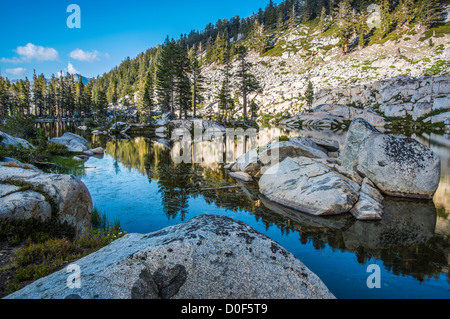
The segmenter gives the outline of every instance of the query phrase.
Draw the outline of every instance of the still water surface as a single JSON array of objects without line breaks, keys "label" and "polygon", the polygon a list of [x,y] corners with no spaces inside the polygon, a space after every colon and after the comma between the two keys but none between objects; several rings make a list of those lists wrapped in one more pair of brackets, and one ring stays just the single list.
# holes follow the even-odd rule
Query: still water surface
[{"label": "still water surface", "polygon": [[[129,232],[147,233],[181,223],[201,214],[214,214],[227,216],[244,222],[276,241],[292,253],[321,278],[337,298],[450,298],[450,281],[448,273],[450,258],[450,136],[432,135],[413,136],[431,148],[442,159],[442,174],[440,186],[433,201],[416,201],[387,198],[384,203],[386,212],[382,222],[359,222],[348,216],[318,218],[305,215],[269,202],[259,194],[256,184],[240,184],[241,188],[212,191],[201,191],[205,188],[236,185],[236,181],[226,175],[220,164],[174,164],[166,141],[156,138],[139,137],[128,139],[116,139],[86,135],[93,147],[102,146],[106,152],[104,158],[92,158],[86,162],[84,171],[77,173],[89,189],[96,207],[107,214],[110,221],[120,221],[122,228]],[[294,136],[298,135],[337,139],[343,145],[346,132],[306,131],[290,131],[274,128],[265,131],[259,144],[264,145],[274,137],[283,135]],[[369,289],[366,283],[368,276],[367,267],[375,263],[381,267],[381,289]],[[51,136],[60,136],[67,130],[83,135],[72,126],[51,124],[46,129]]]}]

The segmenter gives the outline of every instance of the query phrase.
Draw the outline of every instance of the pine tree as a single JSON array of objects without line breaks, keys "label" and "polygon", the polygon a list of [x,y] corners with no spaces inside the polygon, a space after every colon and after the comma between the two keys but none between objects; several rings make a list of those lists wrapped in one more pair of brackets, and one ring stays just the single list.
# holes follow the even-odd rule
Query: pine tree
[{"label": "pine tree", "polygon": [[94,104],[97,111],[99,115],[103,117],[106,116],[106,108],[108,103],[107,98],[105,91],[105,89],[101,86],[100,86],[95,89],[94,94]]},{"label": "pine tree", "polygon": [[244,46],[238,47],[238,59],[239,63],[237,73],[236,71],[236,76],[238,79],[238,84],[240,92],[243,98],[243,106],[244,120],[248,119],[247,118],[247,98],[249,94],[256,91],[260,89],[260,84],[254,75],[250,73],[251,65],[246,59],[247,55],[247,50]]},{"label": "pine tree", "polygon": [[47,87],[45,98],[46,109],[49,115],[53,117],[56,116],[56,105],[57,101],[56,98],[58,82],[58,80],[52,73],[52,76]]},{"label": "pine tree", "polygon": [[226,123],[228,119],[228,112],[231,108],[232,104],[231,91],[231,75],[232,77],[231,70],[232,66],[231,65],[231,61],[227,58],[224,66],[223,73],[223,79],[219,93],[217,97],[219,101],[219,109],[224,110],[223,121]]},{"label": "pine tree", "polygon": [[318,26],[321,33],[325,32],[328,27],[328,24],[326,20],[327,14],[327,12],[326,7],[322,7],[322,8],[319,21],[319,26]]},{"label": "pine tree", "polygon": [[75,109],[74,88],[74,79],[72,74],[67,73],[65,77],[63,78],[62,83],[63,81],[61,88],[62,88],[61,95],[62,101],[61,99],[62,106],[64,110],[63,116],[69,116],[73,115]]},{"label": "pine tree", "polygon": [[202,103],[204,99],[203,94],[204,88],[203,86],[205,77],[201,73],[201,65],[198,56],[198,54],[194,46],[190,53],[190,65],[192,80],[192,99],[193,117],[196,118],[197,114],[197,109],[198,105]]},{"label": "pine tree", "polygon": [[252,113],[251,118],[251,119],[253,122],[256,116],[256,112],[257,112],[259,108],[256,102],[253,100],[250,105],[251,115]]},{"label": "pine tree", "polygon": [[214,48],[212,54],[212,60],[215,61],[219,62],[220,64],[224,64],[226,59],[229,55],[229,51],[230,49],[228,32],[226,30],[218,35],[214,44]]},{"label": "pine tree", "polygon": [[256,19],[253,26],[252,37],[252,46],[255,52],[259,54],[263,54],[265,50],[266,46],[266,42],[264,34],[264,26],[259,23]]},{"label": "pine tree", "polygon": [[88,116],[90,113],[92,105],[92,98],[91,100],[92,94],[92,86],[89,81],[85,86],[84,84],[83,93],[82,97],[83,95],[82,109],[84,113],[85,116]]},{"label": "pine tree", "polygon": [[232,23],[232,30],[233,42],[235,42],[239,39],[238,38],[240,31],[241,20],[239,16],[237,15],[233,18]]},{"label": "pine tree", "polygon": [[415,0],[401,0],[398,6],[397,13],[395,19],[396,24],[400,26],[407,26],[415,19],[416,15],[416,7],[414,1]]},{"label": "pine tree", "polygon": [[294,29],[296,25],[296,14],[295,5],[292,5],[292,6],[289,16],[289,24],[291,29]]},{"label": "pine tree", "polygon": [[276,12],[275,5],[273,0],[269,0],[269,2],[266,8],[265,13],[265,19],[264,23],[266,27],[267,30],[271,30],[276,22],[277,17],[276,16]]},{"label": "pine tree", "polygon": [[381,16],[380,27],[380,34],[379,38],[382,39],[392,31],[392,27],[393,21],[391,13],[391,4],[390,0],[379,0],[380,7],[381,11],[380,12]]},{"label": "pine tree", "polygon": [[176,53],[176,45],[174,41],[169,41],[167,38],[159,56],[157,68],[157,94],[158,102],[160,106],[163,111],[170,111],[170,118],[174,120],[175,87],[176,79],[176,61],[175,57]]},{"label": "pine tree", "polygon": [[307,22],[308,21],[312,18],[312,0],[305,0],[305,3],[303,9],[303,20],[302,18],[303,23]]},{"label": "pine tree", "polygon": [[181,119],[183,116],[184,111],[184,116],[187,120],[187,112],[190,108],[192,103],[191,100],[191,85],[189,77],[190,70],[190,66],[186,42],[182,38],[176,46],[176,52],[175,56],[176,60],[175,67],[175,82],[176,100],[175,100],[179,107],[179,118]]},{"label": "pine tree", "polygon": [[82,117],[81,116],[84,106],[84,85],[81,76],[78,76],[78,80],[75,86],[75,96],[74,94],[75,102],[75,106],[78,117]]},{"label": "pine tree", "polygon": [[46,83],[44,77],[42,73],[38,78],[36,75],[36,73],[34,69],[33,76],[33,81],[32,90],[33,96],[32,100],[35,108],[35,115],[39,117],[43,116],[43,112],[45,105],[45,97]]},{"label": "pine tree", "polygon": [[27,77],[25,80],[20,80],[19,83],[19,105],[21,112],[22,115],[28,114],[29,115],[31,114],[30,110],[31,98],[31,94],[30,83]]},{"label": "pine tree", "polygon": [[305,97],[308,108],[311,109],[312,106],[314,101],[314,88],[313,84],[309,79],[307,88],[305,92]]},{"label": "pine tree", "polygon": [[6,119],[8,115],[8,112],[10,104],[10,91],[9,93],[10,86],[9,82],[7,80],[0,76],[0,126],[2,123],[2,121]]},{"label": "pine tree", "polygon": [[442,8],[440,3],[436,0],[428,0],[420,3],[419,6],[418,18],[420,21],[425,27],[429,29],[430,28],[434,25],[443,21],[442,16]]},{"label": "pine tree", "polygon": [[153,69],[150,69],[146,74],[145,78],[141,78],[139,86],[139,94],[138,96],[137,107],[140,118],[144,114],[151,116],[152,107],[154,103],[153,104],[154,84],[154,80]]},{"label": "pine tree", "polygon": [[361,12],[358,18],[357,19],[357,23],[356,30],[359,37],[359,48],[361,49],[364,47],[365,43],[365,36],[368,31],[369,31],[368,28],[367,23],[368,15],[365,13]]},{"label": "pine tree", "polygon": [[335,10],[335,14],[337,22],[338,28],[338,36],[340,39],[340,44],[342,47],[342,52],[344,56],[348,47],[348,43],[352,33],[352,19],[353,17],[352,13],[353,11],[350,5],[349,0],[343,0],[338,6]]},{"label": "pine tree", "polygon": [[278,37],[281,37],[281,35],[285,27],[284,23],[284,19],[283,12],[281,9],[278,13],[277,24]]}]

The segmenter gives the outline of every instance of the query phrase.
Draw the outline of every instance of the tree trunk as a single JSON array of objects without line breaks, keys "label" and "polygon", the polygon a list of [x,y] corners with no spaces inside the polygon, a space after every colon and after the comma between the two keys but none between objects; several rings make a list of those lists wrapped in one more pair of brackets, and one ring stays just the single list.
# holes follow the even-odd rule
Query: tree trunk
[{"label": "tree trunk", "polygon": [[116,105],[114,102],[114,107],[113,112],[114,118],[115,128],[117,131],[117,126],[116,111]]},{"label": "tree trunk", "polygon": [[197,100],[195,88],[194,86],[193,99],[193,117],[195,120],[196,116],[196,98]]},{"label": "tree trunk", "polygon": [[172,90],[171,95],[170,110],[170,119],[173,120],[174,120],[174,103],[173,98],[174,100],[174,94]]},{"label": "tree trunk", "polygon": [[247,96],[246,92],[243,92],[243,107],[244,121],[247,120]]}]

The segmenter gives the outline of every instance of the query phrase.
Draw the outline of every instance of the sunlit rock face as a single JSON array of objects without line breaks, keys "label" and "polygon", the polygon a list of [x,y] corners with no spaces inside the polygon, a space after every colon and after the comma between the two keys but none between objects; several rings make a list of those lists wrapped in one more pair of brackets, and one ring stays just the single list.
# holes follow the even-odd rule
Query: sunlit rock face
[{"label": "sunlit rock face", "polygon": [[384,194],[398,197],[432,199],[439,185],[441,164],[440,158],[429,148],[413,139],[387,135],[381,133],[363,119],[354,119],[350,128],[342,155],[342,163],[345,168],[356,171],[362,176],[370,179]]},{"label": "sunlit rock face", "polygon": [[2,193],[0,200],[0,219],[16,220],[33,219],[44,221],[48,221],[53,218],[59,223],[65,223],[74,228],[77,237],[82,237],[90,227],[93,205],[91,196],[87,188],[83,182],[77,178],[71,175],[67,175],[47,174],[36,170],[11,167],[0,166],[0,193]]},{"label": "sunlit rock face", "polygon": [[129,234],[101,250],[78,261],[82,276],[82,287],[75,290],[67,288],[67,273],[66,269],[42,279],[7,297],[9,299],[64,299],[76,293],[78,298],[87,299],[320,299],[334,299],[334,297],[318,276],[313,273],[299,260],[274,241],[256,231],[246,224],[224,216],[201,215],[183,224],[174,226],[149,234]]},{"label": "sunlit rock face", "polygon": [[317,216],[326,215],[335,215],[349,212],[357,202],[359,197],[359,185],[352,181],[337,173],[325,165],[305,157],[299,157],[297,158],[287,158],[282,162],[273,166],[265,172],[259,181],[260,192],[269,199],[279,204],[304,212]]}]

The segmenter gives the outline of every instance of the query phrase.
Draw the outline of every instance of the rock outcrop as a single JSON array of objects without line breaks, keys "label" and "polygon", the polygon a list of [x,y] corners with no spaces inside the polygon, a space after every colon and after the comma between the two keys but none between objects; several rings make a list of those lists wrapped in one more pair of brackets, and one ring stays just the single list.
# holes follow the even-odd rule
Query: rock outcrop
[{"label": "rock outcrop", "polygon": [[265,172],[259,181],[259,188],[261,193],[269,199],[279,204],[316,216],[335,215],[349,212],[357,202],[359,198],[359,192],[360,186],[355,182],[331,169],[331,168],[315,160],[304,157],[288,158],[282,162],[273,166]]},{"label": "rock outcrop", "polygon": [[27,141],[23,139],[14,137],[5,133],[1,132],[0,133],[0,144],[6,147],[8,147],[10,145],[14,147],[20,146],[27,149],[32,148],[33,148],[33,145]]},{"label": "rock outcrop", "polygon": [[342,155],[342,162],[344,167],[358,172],[361,176],[366,177],[375,184],[377,188],[387,195],[410,198],[432,199],[439,185],[440,179],[440,159],[431,149],[413,139],[382,134],[368,123],[361,119],[355,119],[351,126]]},{"label": "rock outcrop", "polygon": [[287,119],[280,122],[281,125],[285,125],[289,127],[299,127],[324,128],[330,128],[335,127],[339,128],[349,122],[358,117],[363,118],[374,126],[383,127],[387,124],[386,120],[381,116],[370,110],[371,109],[366,110],[345,105],[335,104],[322,104],[317,106],[310,112],[302,111],[292,118]]},{"label": "rock outcrop", "polygon": [[129,234],[97,252],[78,261],[82,276],[81,288],[74,291],[67,287],[67,273],[65,269],[40,280],[9,296],[5,299],[59,299],[72,298],[74,293],[81,299],[335,299],[320,279],[301,262],[274,241],[254,230],[246,224],[221,216],[202,215],[194,218],[184,224],[173,226],[151,234]]},{"label": "rock outcrop", "polygon": [[47,174],[36,170],[13,167],[0,166],[0,218],[13,221],[33,218],[43,222],[47,221],[51,218],[62,224],[66,223],[70,226],[74,227],[77,237],[83,236],[90,227],[93,205],[90,194],[86,186],[77,178],[71,175],[65,175]]},{"label": "rock outcrop", "polygon": [[[450,102],[449,98],[450,90],[450,76],[446,75],[432,76],[415,77],[405,76],[382,80],[359,86],[355,86],[345,89],[338,87],[330,89],[323,89],[316,93],[316,100],[313,105],[315,108],[320,107],[324,104],[343,104],[348,106],[353,105],[364,105],[366,109],[372,107],[378,109],[378,113],[385,117],[401,117],[412,116],[413,121],[425,117],[429,114],[438,111],[446,110],[450,109]],[[379,126],[369,118],[359,115],[357,116],[365,119],[374,126]],[[351,110],[351,106],[347,109]]]},{"label": "rock outcrop", "polygon": [[[327,148],[318,145],[309,138],[299,136],[290,138],[289,141],[274,141],[266,145],[250,151],[237,158],[236,163],[230,167],[231,170],[244,172],[254,177],[259,178],[272,166],[283,161],[287,158],[303,157],[314,158],[327,158]],[[321,139],[316,139],[316,141],[332,149],[339,148],[339,143],[333,141]]]},{"label": "rock outcrop", "polygon": [[50,143],[54,143],[66,146],[69,152],[82,153],[89,150],[89,142],[85,139],[82,137],[72,133],[65,133],[62,137],[56,138],[54,138],[49,141]]}]

